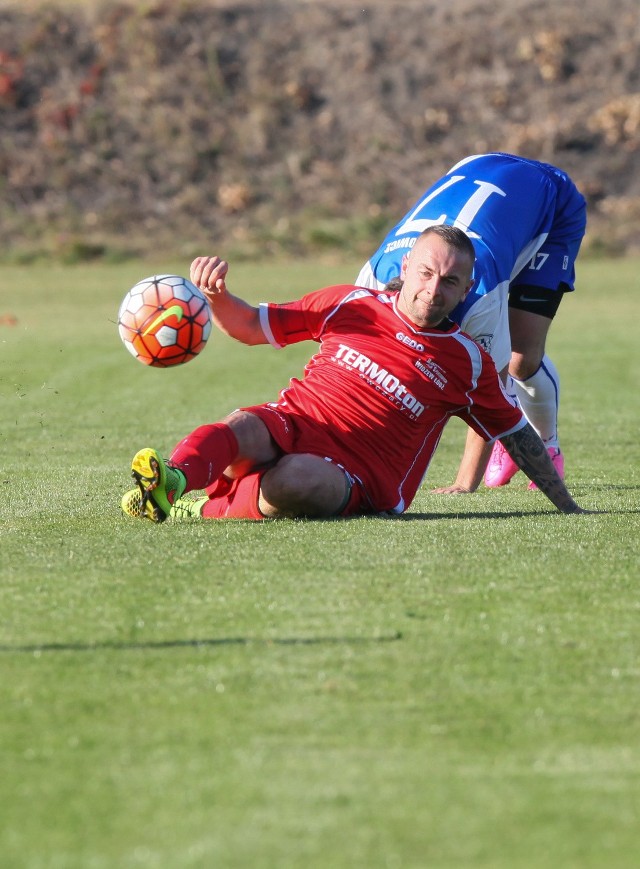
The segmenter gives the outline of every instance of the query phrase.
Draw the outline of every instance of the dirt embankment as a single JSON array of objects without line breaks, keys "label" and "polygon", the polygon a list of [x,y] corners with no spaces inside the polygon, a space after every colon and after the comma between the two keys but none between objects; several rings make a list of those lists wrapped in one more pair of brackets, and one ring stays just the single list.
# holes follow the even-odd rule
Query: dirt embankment
[{"label": "dirt embankment", "polygon": [[106,3],[100,6],[24,6],[18,2],[0,7],[0,164],[3,187],[0,228],[5,256],[16,252],[87,256],[120,249],[144,252],[172,249],[181,254],[212,247],[246,253],[312,253],[331,248],[366,254],[382,233],[434,179],[464,155],[500,149],[552,162],[567,170],[587,197],[591,211],[587,248],[615,252],[640,251],[640,17],[637,0],[471,0],[387,2],[382,0],[265,0],[193,2]]}]

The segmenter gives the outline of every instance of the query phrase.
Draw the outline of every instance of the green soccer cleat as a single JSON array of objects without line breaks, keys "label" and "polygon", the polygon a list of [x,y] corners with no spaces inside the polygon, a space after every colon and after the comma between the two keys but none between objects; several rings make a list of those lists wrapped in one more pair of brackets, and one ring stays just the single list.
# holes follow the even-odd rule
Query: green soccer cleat
[{"label": "green soccer cleat", "polygon": [[[134,518],[147,518],[155,522],[159,521],[155,518],[156,509],[151,503],[149,499],[143,505],[143,496],[139,487],[126,492],[121,501],[121,506],[124,513]],[[177,499],[171,507],[169,515],[171,519],[178,520],[197,518],[202,518],[202,508],[209,499],[205,496],[198,498],[183,497]]]},{"label": "green soccer cleat", "polygon": [[196,518],[202,518],[202,511],[204,506],[210,499],[206,496],[196,498],[187,497],[177,498],[171,508],[170,515],[173,520],[180,520]]},{"label": "green soccer cleat", "polygon": [[165,521],[171,513],[172,501],[177,501],[183,493],[186,487],[186,480],[182,472],[167,465],[157,451],[151,448],[146,448],[139,451],[134,457],[132,464],[132,475],[138,487],[141,497],[140,507],[131,507],[136,511],[132,513],[125,508],[123,499],[123,510],[131,515],[139,515],[143,518],[148,518],[157,523]]},{"label": "green soccer cleat", "polygon": [[136,488],[125,493],[122,498],[121,503],[121,507],[124,513],[134,518],[148,518],[155,522],[154,515],[155,509],[148,500],[144,505],[143,502],[143,497],[140,489]]}]

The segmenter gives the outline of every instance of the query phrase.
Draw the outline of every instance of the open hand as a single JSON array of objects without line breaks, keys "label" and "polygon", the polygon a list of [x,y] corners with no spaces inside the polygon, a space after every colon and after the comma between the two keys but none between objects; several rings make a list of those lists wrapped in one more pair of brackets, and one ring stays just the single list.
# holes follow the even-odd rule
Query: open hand
[{"label": "open hand", "polygon": [[432,489],[430,493],[435,494],[461,495],[468,494],[472,494],[471,490],[459,485],[454,484],[449,486]]}]

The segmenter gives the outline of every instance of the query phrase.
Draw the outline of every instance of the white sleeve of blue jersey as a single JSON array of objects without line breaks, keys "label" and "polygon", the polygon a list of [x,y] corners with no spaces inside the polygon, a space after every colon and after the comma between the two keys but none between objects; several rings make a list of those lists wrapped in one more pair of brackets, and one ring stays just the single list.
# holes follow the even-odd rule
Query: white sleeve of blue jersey
[{"label": "white sleeve of blue jersey", "polygon": [[359,287],[363,287],[371,289],[384,289],[385,285],[377,280],[374,275],[370,262],[368,260],[361,269],[354,283]]},{"label": "white sleeve of blue jersey", "polygon": [[484,296],[474,297],[474,303],[464,311],[460,319],[460,327],[465,332],[486,350],[493,359],[498,371],[508,366],[511,354],[511,346],[508,316],[508,299],[507,295],[508,285],[504,284],[501,288]]}]

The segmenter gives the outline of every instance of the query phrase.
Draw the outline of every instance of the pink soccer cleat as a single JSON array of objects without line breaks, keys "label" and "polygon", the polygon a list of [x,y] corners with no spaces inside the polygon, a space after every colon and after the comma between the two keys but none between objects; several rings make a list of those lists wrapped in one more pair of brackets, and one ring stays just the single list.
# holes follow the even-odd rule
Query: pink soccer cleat
[{"label": "pink soccer cleat", "polygon": [[[551,456],[552,462],[557,472],[561,479],[564,479],[564,457],[560,449],[556,447],[551,447],[547,449],[550,456]],[[532,480],[527,487],[531,490],[536,490],[539,488]]]},{"label": "pink soccer cleat", "polygon": [[487,487],[499,487],[508,484],[514,475],[520,470],[506,450],[500,441],[495,441],[490,459],[484,477],[484,482]]}]

